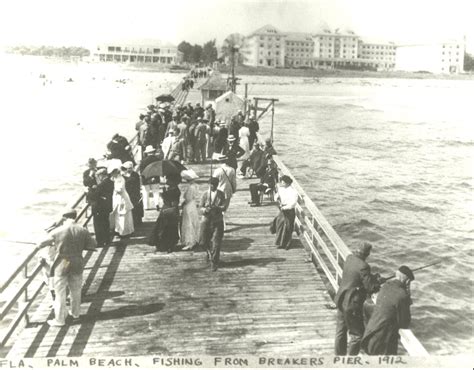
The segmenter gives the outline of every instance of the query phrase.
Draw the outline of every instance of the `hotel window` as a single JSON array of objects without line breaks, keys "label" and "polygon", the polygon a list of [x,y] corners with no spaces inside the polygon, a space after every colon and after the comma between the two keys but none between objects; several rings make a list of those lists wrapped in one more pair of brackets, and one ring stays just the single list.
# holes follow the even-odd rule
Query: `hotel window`
[{"label": "hotel window", "polygon": [[265,44],[260,44],[260,48],[261,46],[263,49],[264,45]]},{"label": "hotel window", "polygon": [[260,40],[264,40],[264,37],[262,36],[260,36]]},{"label": "hotel window", "polygon": [[114,52],[115,51],[115,47],[111,46],[109,46],[108,49],[109,52]]},{"label": "hotel window", "polygon": [[259,60],[259,64],[263,64],[263,61],[261,60]]}]

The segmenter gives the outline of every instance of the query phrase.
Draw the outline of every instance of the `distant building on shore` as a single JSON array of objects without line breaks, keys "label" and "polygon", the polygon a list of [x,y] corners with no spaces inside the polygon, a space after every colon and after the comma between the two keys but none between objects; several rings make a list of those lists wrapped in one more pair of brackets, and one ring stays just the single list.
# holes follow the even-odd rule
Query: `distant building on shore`
[{"label": "distant building on shore", "polygon": [[397,47],[396,68],[397,70],[414,72],[421,71],[429,72],[439,74],[455,74],[464,72],[464,42],[456,41],[449,41],[449,42],[425,44],[407,45],[400,45]]},{"label": "distant building on shore", "polygon": [[242,51],[244,58],[244,64],[256,67],[279,68],[315,68],[330,69],[335,68],[360,69],[384,71],[400,70],[409,71],[428,71],[434,73],[459,73],[463,71],[463,62],[464,50],[463,43],[457,42],[429,45],[398,46],[391,42],[367,40],[362,38],[349,29],[337,29],[333,31],[326,27],[320,29],[312,33],[282,32],[270,24],[253,31],[248,37]]},{"label": "distant building on shore", "polygon": [[137,43],[130,43],[118,42],[98,45],[91,50],[91,57],[92,61],[101,62],[105,62],[128,63],[133,64],[148,63],[168,65],[175,64],[181,64],[183,53],[178,50],[177,46],[169,44],[165,44],[157,42]]},{"label": "distant building on shore", "polygon": [[[243,51],[246,65],[279,68],[283,67],[296,68],[352,68],[386,70],[392,70],[395,66],[395,45],[391,43],[366,44],[362,39],[351,30],[346,30],[337,29],[332,31],[328,28],[323,28],[313,33],[282,32],[271,25],[266,25],[249,35]],[[379,55],[379,49],[385,53]]]}]

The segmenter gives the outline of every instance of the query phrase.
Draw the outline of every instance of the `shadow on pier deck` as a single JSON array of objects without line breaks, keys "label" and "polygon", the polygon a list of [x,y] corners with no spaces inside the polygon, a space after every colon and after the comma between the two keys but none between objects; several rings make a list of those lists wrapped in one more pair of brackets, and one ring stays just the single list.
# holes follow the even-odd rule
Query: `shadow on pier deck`
[{"label": "shadow on pier deck", "polygon": [[[80,321],[61,328],[50,328],[45,321],[52,316],[49,300],[45,300],[30,320],[30,324],[15,342],[8,357],[84,356],[179,355],[303,355],[332,353],[335,324],[335,313],[324,306],[331,302],[325,286],[296,236],[290,250],[279,250],[273,246],[274,236],[269,233],[269,224],[278,209],[267,201],[264,207],[250,208],[247,203],[249,199],[248,184],[257,180],[238,180],[238,187],[226,216],[227,226],[222,248],[221,265],[218,271],[212,272],[202,251],[163,253],[154,253],[154,248],[145,243],[157,215],[157,211],[147,211],[144,223],[126,243],[118,242],[95,253],[89,253],[84,278],[82,313]],[[200,192],[205,191],[210,166],[200,165],[193,167],[203,180],[199,182]]]}]

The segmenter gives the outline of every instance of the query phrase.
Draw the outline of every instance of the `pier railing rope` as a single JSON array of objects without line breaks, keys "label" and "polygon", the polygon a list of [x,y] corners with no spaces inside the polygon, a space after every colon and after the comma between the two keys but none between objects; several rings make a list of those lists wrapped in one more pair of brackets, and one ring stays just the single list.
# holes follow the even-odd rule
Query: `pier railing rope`
[{"label": "pier railing rope", "polygon": [[[278,156],[273,156],[274,159],[281,173],[290,176],[293,180],[292,185],[298,193],[298,203],[296,207],[296,215],[295,222],[297,230],[309,250],[312,262],[324,271],[324,273],[335,293],[338,290],[339,283],[342,278],[342,270],[344,262],[347,257],[351,252],[346,245],[306,193],[301,186]],[[402,344],[410,356],[428,356],[428,353],[410,329],[399,329]]]}]

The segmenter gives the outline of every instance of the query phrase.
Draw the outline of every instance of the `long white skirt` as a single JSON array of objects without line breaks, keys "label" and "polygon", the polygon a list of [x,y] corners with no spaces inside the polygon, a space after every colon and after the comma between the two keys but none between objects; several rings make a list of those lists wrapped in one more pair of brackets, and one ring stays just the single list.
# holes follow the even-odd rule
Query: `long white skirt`
[{"label": "long white skirt", "polygon": [[118,210],[114,210],[110,215],[110,227],[121,236],[125,236],[134,233],[134,228],[133,215],[131,210],[124,213],[118,212]]},{"label": "long white skirt", "polygon": [[181,233],[181,238],[184,245],[188,247],[192,247],[199,242],[199,229],[200,225],[199,221],[199,217],[195,201],[191,201],[186,203],[183,208],[182,218]]}]

